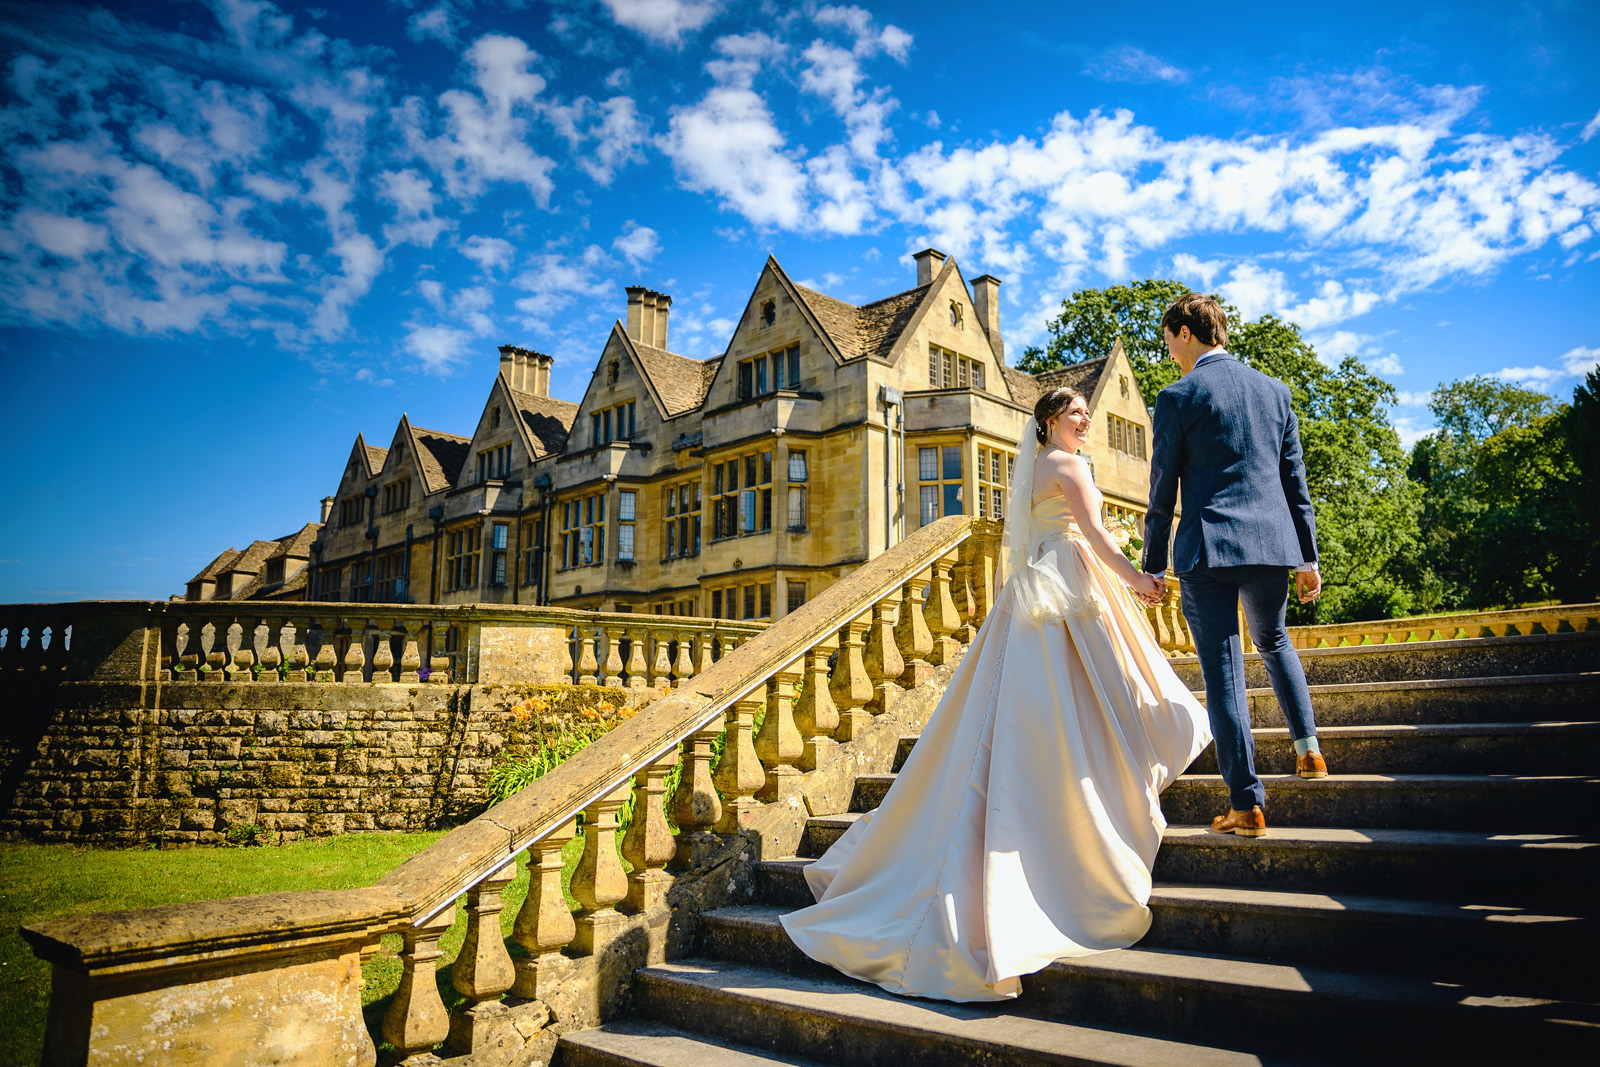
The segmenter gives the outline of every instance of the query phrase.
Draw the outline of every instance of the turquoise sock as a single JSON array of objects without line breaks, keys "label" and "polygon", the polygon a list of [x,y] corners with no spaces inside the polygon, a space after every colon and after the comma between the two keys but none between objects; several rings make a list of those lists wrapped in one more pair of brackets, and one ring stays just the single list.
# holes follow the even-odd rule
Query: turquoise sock
[{"label": "turquoise sock", "polygon": [[1316,752],[1320,754],[1320,749],[1317,737],[1313,734],[1305,738],[1298,739],[1293,742],[1297,757],[1302,756],[1308,752]]}]

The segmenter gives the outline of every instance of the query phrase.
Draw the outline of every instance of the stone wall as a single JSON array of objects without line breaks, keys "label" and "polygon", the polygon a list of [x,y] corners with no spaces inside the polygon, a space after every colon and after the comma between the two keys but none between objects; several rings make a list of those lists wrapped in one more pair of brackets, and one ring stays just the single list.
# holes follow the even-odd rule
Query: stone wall
[{"label": "stone wall", "polygon": [[200,683],[162,685],[87,681],[64,682],[38,694],[29,718],[8,722],[0,760],[0,835],[43,841],[208,844],[249,839],[257,831],[286,838],[377,830],[418,831],[459,823],[485,810],[490,770],[502,752],[530,744],[550,718],[520,716],[510,709],[530,696],[559,697],[551,704],[610,702],[620,709],[631,694],[592,686]]}]

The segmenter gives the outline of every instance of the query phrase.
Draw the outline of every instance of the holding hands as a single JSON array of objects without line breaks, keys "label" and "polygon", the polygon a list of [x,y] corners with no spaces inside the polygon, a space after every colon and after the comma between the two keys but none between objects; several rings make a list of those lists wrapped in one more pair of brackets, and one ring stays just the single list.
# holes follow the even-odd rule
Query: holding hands
[{"label": "holding hands", "polygon": [[1138,572],[1129,584],[1134,595],[1141,603],[1152,607],[1158,604],[1164,599],[1166,591],[1166,582],[1165,577],[1142,572]]}]

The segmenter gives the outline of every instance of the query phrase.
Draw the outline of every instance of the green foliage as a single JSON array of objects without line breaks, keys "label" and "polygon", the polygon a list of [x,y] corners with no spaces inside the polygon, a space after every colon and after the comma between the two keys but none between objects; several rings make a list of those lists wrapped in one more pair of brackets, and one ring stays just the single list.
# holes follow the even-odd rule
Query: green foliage
[{"label": "green foliage", "polygon": [[1153,404],[1156,393],[1180,377],[1178,368],[1168,358],[1159,323],[1167,308],[1190,287],[1169,279],[1148,279],[1108,288],[1079,290],[1063,301],[1061,313],[1048,325],[1050,336],[1045,349],[1029,348],[1017,365],[1029,374],[1107,356],[1117,340],[1121,339],[1147,404]]},{"label": "green foliage", "polygon": [[1485,608],[1555,598],[1570,602],[1593,598],[1600,573],[1593,540],[1600,523],[1594,500],[1595,474],[1584,472],[1600,440],[1600,377],[1593,372],[1566,407],[1545,394],[1488,376],[1477,376],[1439,387],[1430,404],[1440,430],[1412,448],[1409,473],[1424,489],[1423,538],[1412,567],[1415,585],[1434,592],[1433,608]]}]

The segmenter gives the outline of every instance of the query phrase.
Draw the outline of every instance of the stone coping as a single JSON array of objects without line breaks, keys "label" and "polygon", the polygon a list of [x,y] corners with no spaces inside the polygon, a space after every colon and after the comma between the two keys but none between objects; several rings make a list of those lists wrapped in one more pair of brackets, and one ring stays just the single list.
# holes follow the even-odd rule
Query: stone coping
[{"label": "stone coping", "polygon": [[221,956],[293,954],[313,945],[335,942],[369,942],[404,923],[411,916],[411,902],[392,888],[290,891],[106,912],[60,918],[22,927],[21,934],[40,958],[80,973],[124,973],[153,969],[170,969],[188,962],[207,962]]},{"label": "stone coping", "polygon": [[[1456,638],[1399,642],[1381,642],[1296,649],[1297,654],[1303,659],[1307,657],[1341,657],[1353,655],[1387,654],[1393,655],[1419,651],[1438,652],[1460,649],[1482,650],[1486,648],[1557,642],[1582,641],[1600,641],[1600,632],[1574,631],[1570,632],[1474,638]],[[1168,662],[1174,666],[1198,664],[1198,657],[1192,654],[1169,658]],[[1245,661],[1261,659],[1260,651],[1249,651],[1244,656]],[[1289,631],[1292,637],[1297,631],[1308,629],[1290,627]]]}]

